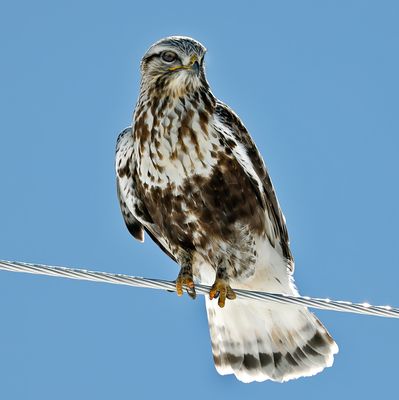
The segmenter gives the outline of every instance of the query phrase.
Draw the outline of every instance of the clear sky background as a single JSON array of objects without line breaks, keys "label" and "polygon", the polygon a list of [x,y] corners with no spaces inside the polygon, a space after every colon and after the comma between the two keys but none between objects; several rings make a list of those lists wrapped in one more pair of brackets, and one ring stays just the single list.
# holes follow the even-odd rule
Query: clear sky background
[{"label": "clear sky background", "polygon": [[[269,167],[287,221],[296,262],[296,280],[302,294],[398,306],[399,144],[399,23],[399,4],[394,1],[252,1],[239,2],[195,1],[1,1],[0,6],[0,227],[1,258],[173,279],[179,270],[149,239],[143,245],[133,240],[124,226],[116,198],[114,178],[114,146],[119,131],[129,125],[138,92],[140,58],[154,41],[172,34],[190,35],[207,46],[207,74],[214,94],[235,109],[250,130]],[[293,399],[394,398],[397,394],[399,321],[331,312],[316,312],[341,346],[334,367],[317,376],[286,383],[241,384],[232,377],[219,377],[213,366],[203,297],[194,302],[188,298],[151,290],[0,272],[0,399],[116,399],[161,398],[219,399],[264,398]]]}]

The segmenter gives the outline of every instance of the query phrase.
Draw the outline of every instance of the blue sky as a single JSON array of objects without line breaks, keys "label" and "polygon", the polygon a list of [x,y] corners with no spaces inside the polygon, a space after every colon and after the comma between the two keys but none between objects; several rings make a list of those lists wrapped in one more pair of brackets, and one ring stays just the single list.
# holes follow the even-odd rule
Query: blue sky
[{"label": "blue sky", "polygon": [[[302,294],[399,306],[397,252],[399,148],[398,96],[399,90],[399,5],[393,1],[295,1],[223,2],[41,1],[2,2],[0,6],[0,186],[0,258],[86,268],[162,278],[174,279],[179,270],[149,239],[142,245],[132,240],[124,226],[116,200],[113,164],[117,133],[129,124],[138,91],[140,58],[151,43],[170,34],[191,35],[207,46],[207,75],[214,93],[237,111],[251,132],[269,167],[287,221],[296,262],[296,280]],[[0,399],[118,399],[188,397],[192,399],[215,398],[296,398],[319,399],[392,397],[397,388],[399,321],[329,312],[317,312],[341,346],[334,367],[317,376],[280,385],[269,382],[247,385],[217,374],[213,366],[203,299],[195,301],[164,292],[0,272]]]}]

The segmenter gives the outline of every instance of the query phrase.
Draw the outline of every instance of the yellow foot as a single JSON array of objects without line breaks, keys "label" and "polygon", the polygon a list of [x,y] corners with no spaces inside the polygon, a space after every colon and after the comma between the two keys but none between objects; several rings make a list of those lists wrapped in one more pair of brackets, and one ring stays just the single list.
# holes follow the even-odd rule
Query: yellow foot
[{"label": "yellow foot", "polygon": [[225,305],[226,298],[232,300],[236,298],[236,295],[230,286],[227,281],[219,278],[216,278],[215,282],[211,288],[209,294],[210,299],[218,298],[218,304],[222,309]]},{"label": "yellow foot", "polygon": [[187,267],[182,267],[177,278],[175,282],[176,287],[176,291],[179,297],[183,295],[183,288],[185,287],[188,294],[192,299],[196,299],[196,293],[191,268]]}]

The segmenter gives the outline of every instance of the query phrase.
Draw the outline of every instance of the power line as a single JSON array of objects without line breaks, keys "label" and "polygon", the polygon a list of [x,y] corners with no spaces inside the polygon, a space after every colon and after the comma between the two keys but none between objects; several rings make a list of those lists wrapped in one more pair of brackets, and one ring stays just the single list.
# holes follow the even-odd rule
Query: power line
[{"label": "power line", "polygon": [[[139,277],[80,269],[51,266],[40,264],[34,264],[21,262],[0,260],[0,269],[5,271],[20,272],[42,275],[61,277],[72,279],[92,281],[156,289],[161,289],[171,291],[175,291],[175,283],[171,281]],[[365,303],[353,303],[345,301],[339,301],[327,299],[312,298],[305,296],[292,296],[282,294],[234,289],[237,298],[270,301],[285,304],[293,304],[303,306],[307,306],[312,308],[345,312],[394,318],[399,318],[399,309],[388,306],[376,306]],[[200,294],[208,295],[210,287],[202,284],[195,284],[196,292]]]}]

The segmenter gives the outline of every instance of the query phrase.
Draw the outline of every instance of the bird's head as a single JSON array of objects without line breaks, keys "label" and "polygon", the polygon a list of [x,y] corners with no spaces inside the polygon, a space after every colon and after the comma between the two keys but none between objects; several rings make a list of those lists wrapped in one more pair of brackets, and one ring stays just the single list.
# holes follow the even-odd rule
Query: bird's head
[{"label": "bird's head", "polygon": [[163,95],[181,96],[187,93],[208,85],[205,77],[204,66],[204,57],[206,49],[202,44],[192,38],[180,36],[172,36],[160,40],[151,46],[143,57],[141,62],[142,88],[149,90],[156,90],[158,95],[165,94]]}]

